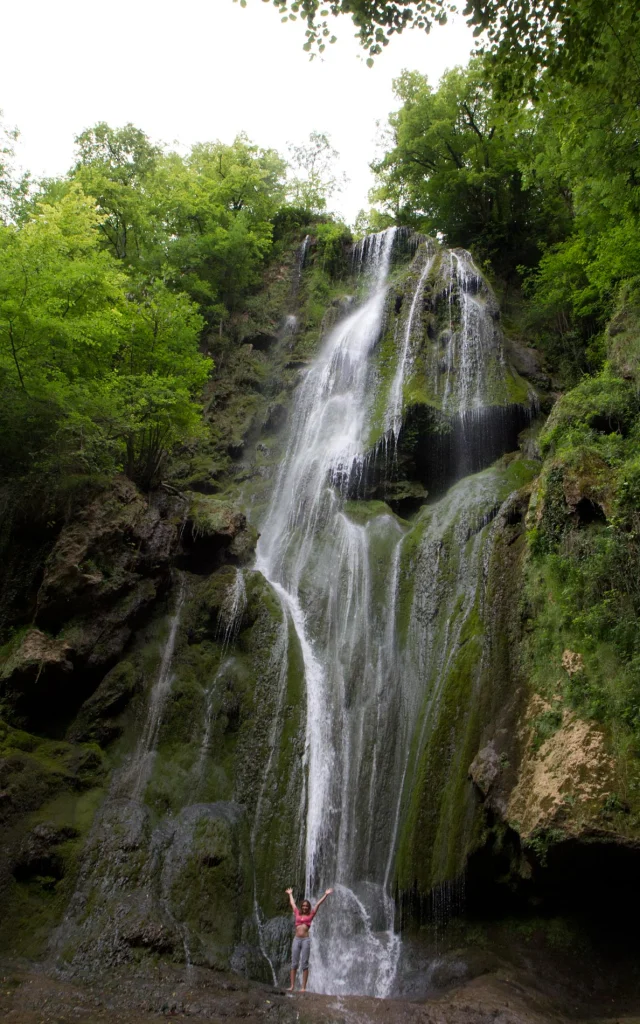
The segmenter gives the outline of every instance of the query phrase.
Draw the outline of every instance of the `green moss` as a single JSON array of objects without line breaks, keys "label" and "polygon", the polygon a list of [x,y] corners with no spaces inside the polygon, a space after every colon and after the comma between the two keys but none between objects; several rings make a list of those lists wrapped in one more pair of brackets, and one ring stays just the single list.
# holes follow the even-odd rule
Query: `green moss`
[{"label": "green moss", "polygon": [[606,331],[606,343],[609,356],[614,367],[622,376],[640,379],[640,280],[636,278],[624,283],[618,294],[614,313]]},{"label": "green moss", "polygon": [[194,535],[208,537],[219,535],[233,535],[238,528],[239,513],[237,508],[230,504],[212,496],[195,493],[190,494],[189,518],[193,524]]},{"label": "green moss", "polygon": [[542,712],[531,721],[534,736],[533,745],[534,750],[539,750],[543,743],[553,735],[560,727],[562,723],[562,707],[554,707]]},{"label": "green moss", "polygon": [[415,887],[426,895],[435,884],[456,878],[463,870],[467,854],[474,844],[480,825],[474,818],[473,796],[467,777],[468,767],[478,748],[479,721],[473,698],[482,652],[480,623],[475,609],[466,619],[460,637],[460,649],[441,682],[436,707],[431,706],[429,712],[429,728],[412,785],[406,823],[401,836],[396,863],[396,875],[399,889],[409,891]]},{"label": "green moss", "polygon": [[44,824],[62,838],[51,847],[56,863],[56,874],[26,874],[19,880],[10,875],[6,883],[2,919],[0,923],[0,950],[23,956],[36,957],[42,953],[49,939],[52,928],[58,924],[75,886],[82,848],[97,809],[103,799],[104,763],[102,752],[95,744],[77,745],[43,740],[9,728],[2,723],[0,730],[2,741],[1,753],[5,761],[4,790],[16,817],[4,826],[4,841],[8,850],[17,851],[32,828]]},{"label": "green moss", "polygon": [[600,435],[627,435],[639,412],[639,402],[636,390],[631,383],[616,376],[608,366],[601,373],[585,378],[557,402],[540,436],[540,447],[544,455],[566,448],[575,447],[578,438],[596,443],[600,440]]},{"label": "green moss", "polygon": [[190,934],[199,940],[198,956],[210,966],[222,969],[228,968],[234,946],[238,940],[243,909],[244,878],[240,864],[237,830],[227,821],[221,818],[201,818],[195,825],[186,858],[182,859],[174,876],[169,896],[174,917],[187,926]]},{"label": "green moss", "polygon": [[388,505],[382,501],[346,501],[343,510],[351,522],[361,525],[365,525],[373,519],[382,516],[389,516],[399,523],[404,523],[404,521],[394,514]]},{"label": "green moss", "polygon": [[[409,765],[395,875],[399,889],[427,895],[435,884],[456,879],[462,873],[467,855],[482,841],[484,826],[467,772],[480,746],[485,723],[495,721],[514,683],[513,657],[517,657],[518,597],[521,588],[520,565],[525,542],[521,526],[507,524],[496,531],[492,521],[496,509],[510,494],[515,502],[521,489],[528,486],[539,467],[535,462],[505,457],[490,469],[458,483],[442,501],[422,509],[402,543],[398,620],[401,645],[411,653],[413,615],[428,616],[429,640],[424,665],[424,695]],[[429,596],[425,606],[425,585]]]},{"label": "green moss", "polygon": [[[628,811],[616,816],[616,826],[624,834],[636,835],[640,830],[640,698],[637,623],[640,612],[640,511],[640,464],[637,456],[640,416],[635,388],[606,369],[600,374],[584,380],[558,402],[543,433],[544,468],[534,495],[528,521],[530,558],[527,566],[524,608],[527,620],[525,655],[532,687],[550,702],[556,697],[583,717],[597,720],[606,729]],[[561,663],[565,649],[581,654],[584,668],[568,676]],[[546,733],[546,723],[542,723],[541,741]]]}]

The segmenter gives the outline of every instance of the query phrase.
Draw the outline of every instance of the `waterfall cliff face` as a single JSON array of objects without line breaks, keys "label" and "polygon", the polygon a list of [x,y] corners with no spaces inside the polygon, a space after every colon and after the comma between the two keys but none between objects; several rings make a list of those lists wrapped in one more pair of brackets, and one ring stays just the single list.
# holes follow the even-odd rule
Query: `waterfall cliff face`
[{"label": "waterfall cliff face", "polygon": [[[389,326],[389,270],[397,229],[390,229],[361,243],[357,258],[369,294],[331,331],[297,391],[289,441],[259,542],[256,566],[278,593],[296,631],[303,655],[307,701],[305,818],[299,822],[304,842],[306,892],[317,896],[329,885],[336,891],[314,924],[311,982],[314,991],[387,995],[392,991],[399,951],[392,886],[398,842],[404,851],[411,839],[406,833],[407,806],[418,791],[427,741],[437,728],[439,705],[463,647],[472,675],[482,658],[481,641],[469,630],[479,632],[489,524],[514,481],[503,471],[489,471],[459,484],[436,505],[428,506],[412,524],[403,520],[385,504],[349,500],[366,482],[376,418],[382,409],[383,434],[373,447],[391,470],[405,428],[407,396],[417,375],[430,383],[429,400],[465,430],[491,406],[510,405],[508,369],[494,320],[486,308],[488,291],[467,253],[439,253],[431,242],[422,246],[416,258],[416,280],[404,317],[395,321],[395,364],[384,389],[379,371],[380,345]],[[422,353],[426,299],[439,289],[448,319],[437,352]],[[455,731],[467,710],[460,707],[449,724]],[[434,791],[430,804],[439,805],[443,794]]]},{"label": "waterfall cliff face", "polygon": [[[495,459],[511,450],[535,403],[506,357],[495,298],[468,256],[392,228],[361,241],[353,250],[350,299],[336,297],[320,347],[306,363],[292,396],[288,427],[279,432],[271,462],[242,480],[244,498],[261,533],[253,567],[241,566],[237,513],[208,492],[192,495],[188,543],[169,619],[137,639],[126,670],[148,681],[117,753],[116,770],[83,852],[73,897],[53,947],[65,962],[114,964],[148,950],[189,962],[232,968],[270,983],[286,975],[292,929],[283,894],[288,884],[315,900],[327,886],[335,890],[314,921],[310,984],[316,992],[392,995],[402,952],[396,908],[459,879],[479,821],[467,772],[499,693],[489,680],[495,660],[491,559],[509,498],[532,474],[522,458]],[[287,362],[298,335],[286,321],[273,343]],[[262,437],[283,417],[284,401],[276,390]],[[303,288],[309,240],[305,240],[291,294]],[[218,563],[220,537],[236,565]],[[258,456],[266,459],[270,447],[259,441]]]}]

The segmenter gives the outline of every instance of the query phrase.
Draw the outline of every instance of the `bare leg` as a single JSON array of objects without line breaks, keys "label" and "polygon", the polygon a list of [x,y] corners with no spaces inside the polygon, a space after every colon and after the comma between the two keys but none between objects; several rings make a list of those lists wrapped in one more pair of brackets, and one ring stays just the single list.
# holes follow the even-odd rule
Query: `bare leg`
[{"label": "bare leg", "polygon": [[291,969],[290,974],[290,987],[286,991],[293,992],[295,984],[296,974],[297,973],[295,969]]},{"label": "bare leg", "polygon": [[308,969],[303,971],[303,982],[301,990],[301,992],[305,992],[307,984],[309,971],[308,972]]}]

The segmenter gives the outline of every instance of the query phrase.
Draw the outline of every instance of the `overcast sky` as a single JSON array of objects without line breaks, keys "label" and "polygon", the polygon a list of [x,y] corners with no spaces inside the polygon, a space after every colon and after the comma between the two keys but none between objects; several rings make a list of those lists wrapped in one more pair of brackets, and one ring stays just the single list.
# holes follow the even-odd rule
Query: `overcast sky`
[{"label": "overcast sky", "polygon": [[19,163],[37,176],[63,173],[73,161],[73,137],[100,119],[116,127],[131,121],[155,140],[184,145],[215,139],[229,141],[243,129],[255,142],[286,152],[286,142],[301,143],[313,129],[330,133],[350,183],[333,205],[350,223],[366,201],[372,178],[367,166],[375,154],[376,121],[384,122],[395,105],[391,83],[403,68],[418,69],[435,84],[445,69],[466,63],[474,41],[462,18],[427,35],[413,31],[393,40],[371,70],[359,58],[352,23],[347,17],[334,21],[338,42],[328,49],[325,59],[311,62],[303,51],[304,29],[300,23],[282,24],[272,4],[249,0],[245,10],[230,0],[111,0],[97,4],[95,0],[33,0],[27,5],[6,3],[0,22],[4,39],[0,61],[0,105],[6,122],[20,128]]}]

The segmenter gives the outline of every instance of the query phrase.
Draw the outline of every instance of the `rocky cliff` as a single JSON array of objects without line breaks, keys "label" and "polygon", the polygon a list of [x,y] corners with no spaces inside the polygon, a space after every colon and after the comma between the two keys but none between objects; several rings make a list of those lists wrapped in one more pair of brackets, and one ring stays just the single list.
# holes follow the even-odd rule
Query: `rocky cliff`
[{"label": "rocky cliff", "polygon": [[[303,882],[306,780],[304,653],[280,591],[252,566],[256,540],[285,451],[294,394],[322,340],[362,293],[361,252],[346,241],[329,269],[313,239],[269,271],[262,288],[224,337],[208,339],[217,367],[207,393],[207,436],[196,449],[177,453],[161,489],[143,496],[127,478],[88,482],[49,518],[24,508],[11,519],[3,611],[6,643],[1,652],[0,805],[4,835],[0,872],[2,948],[33,956],[49,953],[68,965],[112,964],[160,955],[273,980],[286,961],[289,926],[283,889]],[[370,428],[362,464],[343,483],[347,521],[377,537],[370,549],[372,579],[391,565],[390,535],[403,537],[397,558],[397,622],[403,650],[396,671],[422,682],[411,711],[417,729],[402,740],[411,754],[398,796],[397,833],[391,885],[406,931],[465,907],[484,914],[483,887],[506,909],[558,904],[557,882],[588,863],[623,864],[621,879],[631,878],[640,832],[636,627],[638,470],[635,446],[640,422],[631,345],[621,339],[636,334],[632,295],[625,298],[609,330],[612,366],[564,396],[552,395],[536,354],[502,332],[498,302],[468,255],[403,232],[396,246],[371,366]],[[383,622],[389,595],[380,591],[370,605]]]}]

